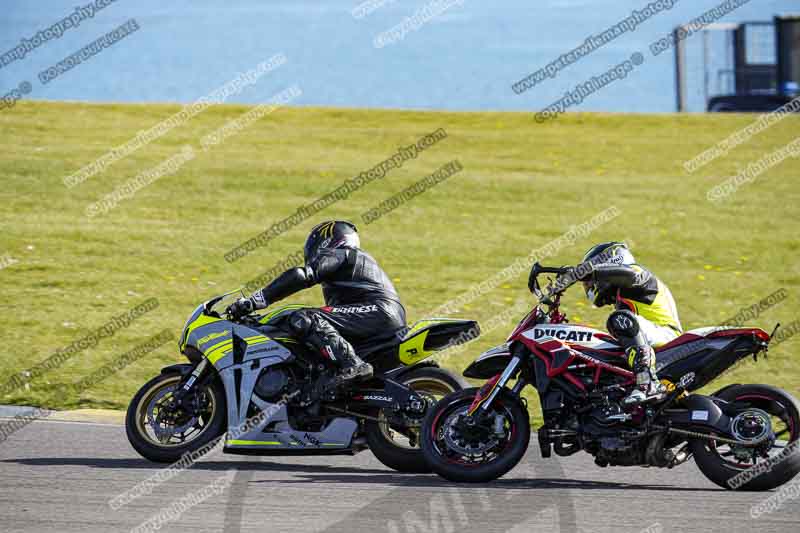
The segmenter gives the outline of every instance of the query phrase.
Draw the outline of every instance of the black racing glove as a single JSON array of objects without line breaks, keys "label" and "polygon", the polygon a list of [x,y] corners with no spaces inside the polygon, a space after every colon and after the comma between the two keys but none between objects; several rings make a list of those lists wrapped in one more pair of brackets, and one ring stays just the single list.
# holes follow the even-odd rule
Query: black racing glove
[{"label": "black racing glove", "polygon": [[567,267],[565,272],[557,276],[550,291],[551,296],[564,291],[578,281],[574,267]]},{"label": "black racing glove", "polygon": [[226,313],[236,320],[251,313],[256,309],[255,303],[249,298],[240,298],[232,304],[226,309]]},{"label": "black racing glove", "polygon": [[578,282],[589,281],[592,277],[594,273],[595,269],[595,265],[594,265],[591,260],[579,264],[574,267],[573,274]]}]

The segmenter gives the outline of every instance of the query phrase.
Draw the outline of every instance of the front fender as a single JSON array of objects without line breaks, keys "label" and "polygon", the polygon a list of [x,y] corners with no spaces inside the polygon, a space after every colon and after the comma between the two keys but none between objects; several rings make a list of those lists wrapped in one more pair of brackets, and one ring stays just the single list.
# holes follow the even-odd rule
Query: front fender
[{"label": "front fender", "polygon": [[180,363],[161,368],[161,375],[170,374],[177,374],[181,376],[181,383],[186,383],[190,387],[198,386],[197,384],[203,385],[211,383],[215,381],[224,386],[218,371],[213,365],[208,364],[205,370],[202,374],[199,381],[195,382],[193,378],[188,378],[197,367],[195,364]]},{"label": "front fender", "polygon": [[463,375],[468,378],[481,379],[488,379],[502,373],[512,359],[511,347],[509,343],[504,344],[488,350],[482,354],[464,370]]},{"label": "front fender", "polygon": [[185,376],[191,373],[194,369],[196,365],[184,363],[180,363],[161,368],[161,374],[180,374],[181,376]]}]

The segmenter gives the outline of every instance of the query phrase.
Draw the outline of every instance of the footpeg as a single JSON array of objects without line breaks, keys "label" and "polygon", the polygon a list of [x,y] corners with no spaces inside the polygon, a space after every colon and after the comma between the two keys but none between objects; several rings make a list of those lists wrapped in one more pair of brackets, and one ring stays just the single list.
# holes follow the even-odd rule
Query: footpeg
[{"label": "footpeg", "polygon": [[660,388],[654,389],[646,393],[640,389],[637,389],[631,392],[622,402],[623,406],[628,407],[636,406],[644,403],[660,401],[666,397],[665,390],[661,385]]},{"label": "footpeg", "polygon": [[337,386],[354,381],[367,379],[373,376],[373,368],[371,364],[367,363],[361,363],[356,365],[342,369],[332,380],[332,385]]},{"label": "footpeg", "polygon": [[373,373],[373,368],[371,364],[367,363],[361,363],[351,367],[347,368],[342,371],[341,375],[347,379],[352,379],[365,378],[372,377]]},{"label": "footpeg", "polygon": [[638,389],[631,392],[623,401],[623,405],[628,406],[634,406],[643,403],[647,400],[647,395],[641,390]]}]

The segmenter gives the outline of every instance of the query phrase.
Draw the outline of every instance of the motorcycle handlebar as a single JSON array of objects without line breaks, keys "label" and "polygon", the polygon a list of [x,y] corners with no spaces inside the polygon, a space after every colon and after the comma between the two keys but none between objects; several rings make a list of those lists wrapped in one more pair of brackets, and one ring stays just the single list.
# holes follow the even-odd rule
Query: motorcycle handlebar
[{"label": "motorcycle handlebar", "polygon": [[550,273],[560,275],[567,273],[569,271],[569,267],[543,267],[540,265],[537,273]]},{"label": "motorcycle handlebar", "polygon": [[548,295],[543,294],[538,282],[538,274],[555,274],[560,276],[569,272],[570,268],[568,267],[546,267],[537,262],[532,267],[529,277],[528,286],[530,292],[537,296],[541,301],[548,301],[549,299]]}]

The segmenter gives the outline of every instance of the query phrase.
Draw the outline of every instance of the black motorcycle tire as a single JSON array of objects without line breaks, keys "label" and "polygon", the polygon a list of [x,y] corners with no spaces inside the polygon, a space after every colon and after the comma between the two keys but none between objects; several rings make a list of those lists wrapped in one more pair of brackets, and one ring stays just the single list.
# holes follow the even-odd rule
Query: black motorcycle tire
[{"label": "black motorcycle tire", "polygon": [[[691,449],[698,467],[707,478],[719,486],[729,490],[752,491],[767,491],[783,485],[800,473],[800,450],[794,447],[792,452],[777,465],[746,483],[740,486],[731,486],[730,480],[747,469],[737,467],[723,460],[716,452],[708,441],[704,439],[695,439],[690,442]],[[726,401],[731,402],[744,396],[761,396],[770,398],[778,402],[787,410],[795,425],[800,424],[800,404],[793,396],[780,389],[767,385],[738,385],[723,390],[717,397]],[[796,434],[794,439],[788,443],[797,445],[798,437]]]},{"label": "black motorcycle tire", "polygon": [[159,446],[142,434],[137,418],[140,414],[139,409],[142,402],[147,400],[147,396],[158,387],[169,381],[180,381],[180,375],[169,373],[159,375],[146,383],[134,396],[128,408],[126,416],[126,431],[129,442],[138,453],[150,461],[162,463],[172,463],[181,459],[185,454],[194,452],[207,445],[224,434],[226,422],[226,405],[224,389],[216,379],[208,386],[207,392],[213,396],[216,406],[213,416],[207,423],[206,427],[200,435],[183,445],[169,446]]},{"label": "black motorcycle tire", "polygon": [[470,483],[484,483],[500,478],[516,466],[523,458],[529,445],[531,433],[529,415],[522,402],[507,389],[502,389],[492,404],[499,404],[509,413],[514,429],[512,437],[501,455],[487,464],[467,466],[449,461],[437,450],[433,440],[437,429],[436,425],[442,415],[448,411],[470,405],[479,389],[469,388],[452,394],[444,398],[428,414],[423,424],[422,439],[422,448],[427,462],[435,473],[450,481]]}]

